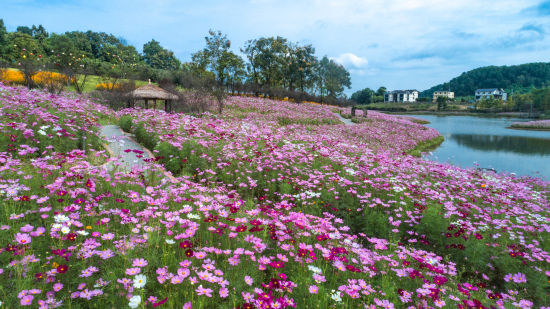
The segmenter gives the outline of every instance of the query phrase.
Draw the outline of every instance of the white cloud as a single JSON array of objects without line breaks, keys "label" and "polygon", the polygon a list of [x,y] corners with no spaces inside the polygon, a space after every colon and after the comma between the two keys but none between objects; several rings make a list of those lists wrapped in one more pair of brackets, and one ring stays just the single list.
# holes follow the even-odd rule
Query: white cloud
[{"label": "white cloud", "polygon": [[343,65],[346,66],[350,66],[356,68],[360,68],[365,66],[368,64],[368,60],[362,57],[356,55],[352,53],[344,53],[339,55],[339,56],[335,58],[330,58],[332,59],[338,63]]}]

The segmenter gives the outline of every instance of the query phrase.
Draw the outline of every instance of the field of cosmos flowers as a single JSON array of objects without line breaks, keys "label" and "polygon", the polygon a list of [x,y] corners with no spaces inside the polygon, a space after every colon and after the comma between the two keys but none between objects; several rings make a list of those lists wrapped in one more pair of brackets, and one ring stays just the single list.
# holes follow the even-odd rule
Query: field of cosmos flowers
[{"label": "field of cosmos flowers", "polygon": [[[439,133],[405,118],[370,112],[355,125],[343,125],[335,112],[350,114],[348,109],[312,104],[298,104],[254,98],[230,97],[223,115],[205,113],[199,117],[156,110],[126,109],[117,112],[73,94],[56,95],[0,85],[0,299],[2,307],[77,308],[438,308],[541,308],[550,305],[549,183],[539,179],[454,167],[409,156],[405,153],[420,143],[436,138]],[[112,160],[97,132],[102,124],[117,123],[156,155],[143,168],[106,170],[105,163]],[[164,177],[163,170],[172,173],[173,177]]]}]

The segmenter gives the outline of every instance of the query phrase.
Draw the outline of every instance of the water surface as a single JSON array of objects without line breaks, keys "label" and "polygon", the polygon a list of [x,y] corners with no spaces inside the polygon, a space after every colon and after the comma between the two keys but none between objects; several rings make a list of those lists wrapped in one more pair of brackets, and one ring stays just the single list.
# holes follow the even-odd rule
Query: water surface
[{"label": "water surface", "polygon": [[527,120],[512,118],[495,118],[468,116],[408,115],[431,121],[426,125],[437,130],[445,139],[442,145],[424,158],[441,162],[447,162],[462,167],[477,167],[494,169],[498,172],[505,172],[540,177],[550,181],[550,131],[533,131],[506,129],[512,123]]}]

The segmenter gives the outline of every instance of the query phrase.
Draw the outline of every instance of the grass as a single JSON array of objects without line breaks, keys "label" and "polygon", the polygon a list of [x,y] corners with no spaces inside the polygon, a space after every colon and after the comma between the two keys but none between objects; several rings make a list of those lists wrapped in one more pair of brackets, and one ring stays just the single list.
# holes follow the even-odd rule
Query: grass
[{"label": "grass", "polygon": [[440,145],[442,144],[444,140],[444,136],[438,136],[438,137],[419,143],[415,148],[408,151],[407,150],[407,154],[417,157],[421,157],[422,153],[430,151],[435,149]]}]

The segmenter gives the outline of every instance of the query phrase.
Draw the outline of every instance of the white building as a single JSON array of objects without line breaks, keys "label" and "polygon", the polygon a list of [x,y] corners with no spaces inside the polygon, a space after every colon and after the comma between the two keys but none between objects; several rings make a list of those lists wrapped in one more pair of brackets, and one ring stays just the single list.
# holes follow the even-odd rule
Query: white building
[{"label": "white building", "polygon": [[502,89],[495,88],[492,88],[488,89],[477,89],[475,92],[475,97],[476,101],[479,101],[483,99],[496,99],[504,101],[508,100],[507,99],[507,93]]},{"label": "white building", "polygon": [[454,98],[454,92],[448,91],[435,91],[433,94],[433,102],[436,102],[438,97],[445,97],[451,100],[455,99]]},{"label": "white building", "polygon": [[384,102],[415,102],[418,98],[419,92],[416,90],[396,90],[392,91],[387,91],[384,95]]}]

